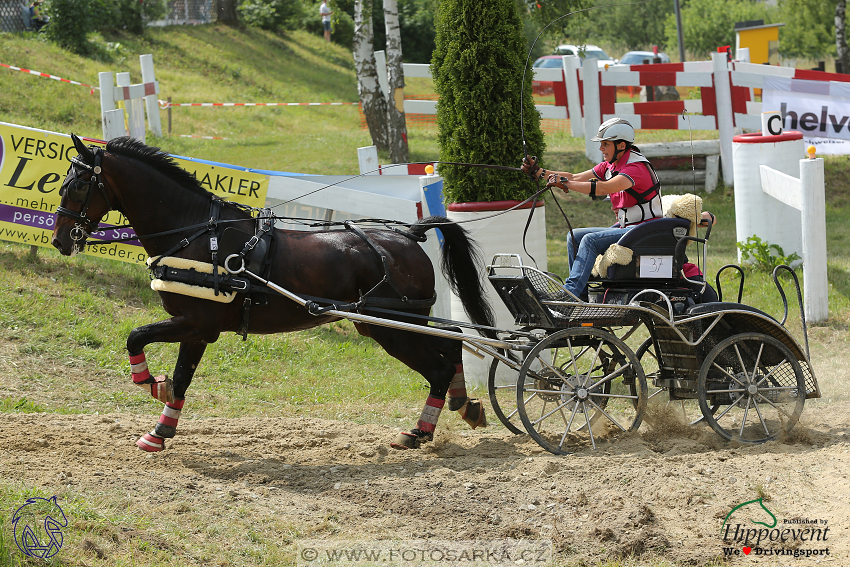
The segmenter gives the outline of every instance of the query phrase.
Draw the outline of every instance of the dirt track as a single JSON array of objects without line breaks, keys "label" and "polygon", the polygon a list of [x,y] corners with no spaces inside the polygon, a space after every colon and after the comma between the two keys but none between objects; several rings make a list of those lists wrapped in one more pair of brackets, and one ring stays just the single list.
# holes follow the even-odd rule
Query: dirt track
[{"label": "dirt track", "polygon": [[[670,422],[603,445],[597,450],[559,458],[544,452],[526,435],[512,436],[500,427],[465,433],[438,430],[437,440],[422,450],[401,452],[387,448],[396,431],[390,428],[311,419],[215,419],[181,420],[178,436],[161,454],[147,455],[135,448],[134,439],[152,427],[156,417],[121,414],[77,416],[48,414],[4,414],[0,426],[0,467],[13,477],[51,493],[69,489],[80,495],[124,495],[139,508],[181,510],[217,516],[222,503],[234,503],[259,525],[271,518],[301,536],[356,540],[403,538],[458,540],[525,538],[551,540],[559,563],[577,563],[634,555],[646,562],[659,557],[683,564],[703,564],[723,554],[719,531],[724,518],[736,505],[765,494],[767,506],[780,523],[793,518],[826,520],[830,529],[827,542],[796,542],[799,549],[829,547],[828,565],[850,565],[850,503],[846,472],[850,456],[850,403],[839,402],[807,409],[791,439],[754,447],[731,447],[708,429],[689,429]],[[761,565],[814,565],[816,560],[751,556],[731,561]],[[103,531],[89,540],[107,561],[121,539]],[[191,542],[161,543],[190,565],[195,554]],[[281,532],[278,540],[295,550],[294,539]]]}]

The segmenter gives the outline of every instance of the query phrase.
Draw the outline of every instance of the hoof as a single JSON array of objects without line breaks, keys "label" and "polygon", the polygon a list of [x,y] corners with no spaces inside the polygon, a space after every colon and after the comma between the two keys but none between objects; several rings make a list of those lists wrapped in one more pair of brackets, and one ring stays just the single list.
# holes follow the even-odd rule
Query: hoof
[{"label": "hoof", "polygon": [[150,379],[140,383],[135,383],[149,393],[154,398],[164,403],[174,403],[174,393],[172,380],[166,376],[162,375]]},{"label": "hoof", "polygon": [[137,448],[147,452],[158,452],[164,450],[165,446],[164,439],[151,432],[144,435],[136,441]]},{"label": "hoof", "polygon": [[392,448],[401,450],[414,449],[419,448],[422,443],[433,440],[433,433],[428,433],[415,429],[410,432],[401,432],[397,437],[390,445]]},{"label": "hoof", "polygon": [[471,398],[458,410],[462,419],[469,424],[472,429],[476,429],[478,427],[486,427],[487,425],[484,406],[481,400]]}]

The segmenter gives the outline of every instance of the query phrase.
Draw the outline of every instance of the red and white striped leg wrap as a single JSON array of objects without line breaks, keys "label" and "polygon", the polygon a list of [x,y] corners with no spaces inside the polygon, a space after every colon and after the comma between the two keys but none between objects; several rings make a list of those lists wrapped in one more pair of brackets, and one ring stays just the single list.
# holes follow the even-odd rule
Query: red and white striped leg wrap
[{"label": "red and white striped leg wrap", "polygon": [[140,387],[149,393],[154,398],[164,403],[174,402],[173,386],[172,380],[166,376],[151,377],[144,352],[137,355],[130,355],[131,373],[134,384]]},{"label": "red and white striped leg wrap", "polygon": [[176,427],[185,401],[186,400],[175,400],[172,402],[166,403],[162,413],[159,419],[159,423],[171,427]]},{"label": "red and white striped leg wrap", "polygon": [[391,447],[398,449],[405,449],[418,448],[424,442],[433,440],[433,434],[442,409],[445,404],[445,400],[436,398],[429,396],[415,428],[409,432],[401,432],[397,437],[395,441],[391,443]]},{"label": "red and white striped leg wrap", "polygon": [[165,447],[165,440],[152,431],[144,435],[136,441],[137,448],[147,452],[157,452],[162,451]]},{"label": "red and white striped leg wrap", "polygon": [[448,409],[451,411],[457,411],[467,402],[467,392],[466,388],[463,368],[463,364],[456,364],[456,371],[448,390]]}]

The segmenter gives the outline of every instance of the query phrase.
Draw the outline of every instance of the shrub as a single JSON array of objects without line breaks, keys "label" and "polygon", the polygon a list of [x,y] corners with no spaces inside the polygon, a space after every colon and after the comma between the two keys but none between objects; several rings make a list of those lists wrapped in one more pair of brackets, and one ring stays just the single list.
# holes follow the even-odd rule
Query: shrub
[{"label": "shrub", "polygon": [[94,0],[52,0],[45,6],[51,22],[44,29],[49,39],[62,47],[79,54],[88,54],[91,50],[87,37],[88,33],[95,31],[97,26],[95,19],[96,4]]},{"label": "shrub", "polygon": [[239,16],[242,22],[250,26],[254,26],[273,31],[279,29],[295,29],[299,26],[300,20],[303,16],[303,8],[300,0],[242,0],[238,8]]},{"label": "shrub", "polygon": [[747,261],[754,270],[771,273],[777,266],[785,264],[790,266],[792,263],[801,259],[799,255],[794,253],[786,257],[783,249],[779,246],[775,244],[770,244],[762,240],[757,236],[750,236],[745,243],[738,242],[737,245],[741,252],[742,260]]},{"label": "shrub", "polygon": [[[440,161],[519,166],[523,151],[520,120],[521,97],[528,151],[541,157],[545,144],[531,92],[532,72],[523,73],[526,57],[526,41],[514,0],[444,0],[441,4],[437,20],[436,41],[431,67],[435,88],[440,98],[437,107],[438,140],[440,151]],[[518,172],[442,164],[439,171],[444,180],[444,194],[448,202],[523,200],[532,194],[533,185],[530,179]]]}]

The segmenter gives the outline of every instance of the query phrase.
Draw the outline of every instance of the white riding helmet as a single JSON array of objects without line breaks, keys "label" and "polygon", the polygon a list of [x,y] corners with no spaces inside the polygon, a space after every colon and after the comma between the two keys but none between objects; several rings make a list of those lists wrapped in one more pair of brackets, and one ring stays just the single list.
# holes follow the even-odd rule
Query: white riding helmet
[{"label": "white riding helmet", "polygon": [[618,117],[614,117],[602,123],[599,128],[597,135],[591,139],[595,142],[622,140],[631,143],[635,143],[635,131],[631,124],[624,119]]}]

